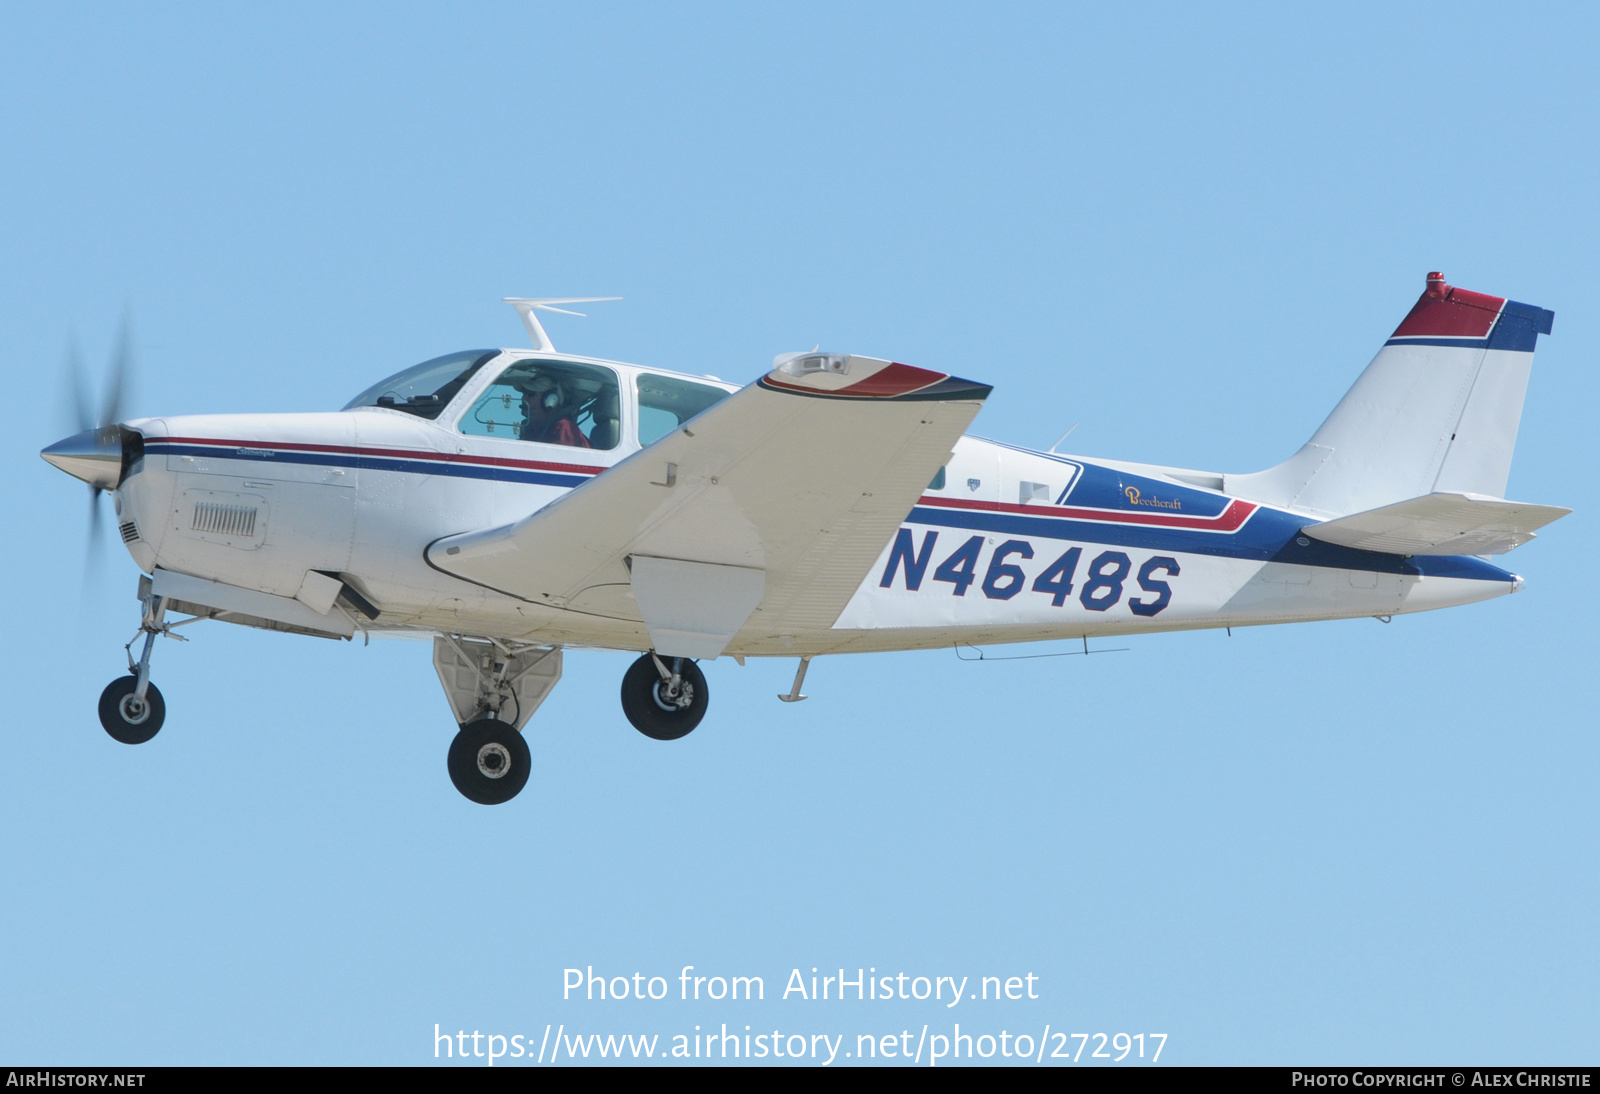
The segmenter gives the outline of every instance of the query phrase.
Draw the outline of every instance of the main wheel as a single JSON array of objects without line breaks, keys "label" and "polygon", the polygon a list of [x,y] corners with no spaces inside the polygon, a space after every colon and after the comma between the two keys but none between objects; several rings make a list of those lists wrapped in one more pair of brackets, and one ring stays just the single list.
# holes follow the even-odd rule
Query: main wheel
[{"label": "main wheel", "polygon": [[165,711],[164,700],[158,688],[152,683],[147,685],[145,697],[141,702],[134,696],[137,689],[137,677],[130,675],[113,680],[103,691],[98,706],[99,718],[104,728],[113,739],[125,744],[142,744],[154,737],[164,723]]},{"label": "main wheel", "polygon": [[621,688],[621,699],[624,712],[631,724],[644,735],[656,740],[676,740],[690,733],[703,719],[708,703],[708,688],[703,674],[696,663],[688,659],[662,658],[669,669],[675,669],[680,677],[679,693],[671,695],[668,682],[663,680],[652,656],[647,654],[638,659],[625,673]]},{"label": "main wheel", "polygon": [[451,780],[460,793],[475,803],[489,805],[504,803],[514,797],[526,784],[531,768],[530,752],[522,734],[510,724],[485,717],[463,726],[451,743],[448,754],[448,768]]}]

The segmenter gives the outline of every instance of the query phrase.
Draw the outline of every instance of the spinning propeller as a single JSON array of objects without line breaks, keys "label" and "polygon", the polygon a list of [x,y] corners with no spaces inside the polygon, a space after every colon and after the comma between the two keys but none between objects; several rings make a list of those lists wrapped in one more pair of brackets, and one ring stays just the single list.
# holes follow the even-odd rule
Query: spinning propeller
[{"label": "spinning propeller", "polygon": [[128,435],[138,435],[117,424],[126,396],[131,340],[129,322],[125,318],[121,325],[98,415],[94,411],[84,376],[81,358],[75,339],[69,342],[67,357],[73,411],[79,432],[43,449],[40,455],[49,463],[88,484],[90,491],[90,544],[98,543],[101,492],[117,488],[126,472],[129,452]]}]

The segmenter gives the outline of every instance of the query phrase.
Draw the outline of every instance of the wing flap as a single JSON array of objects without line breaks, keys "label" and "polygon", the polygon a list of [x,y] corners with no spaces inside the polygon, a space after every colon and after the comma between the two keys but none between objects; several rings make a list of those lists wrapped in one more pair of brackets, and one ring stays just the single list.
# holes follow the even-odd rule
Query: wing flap
[{"label": "wing flap", "polygon": [[1304,526],[1303,534],[1322,541],[1375,552],[1404,555],[1502,554],[1535,538],[1536,530],[1570,513],[1571,509],[1517,502],[1475,494],[1437,492],[1321,523]]},{"label": "wing flap", "polygon": [[[749,627],[771,636],[830,626],[982,405],[990,387],[922,369],[872,358],[810,355],[785,364],[554,503],[511,525],[441,539],[428,548],[427,560],[438,569],[527,600],[580,611],[601,598],[585,590],[628,585],[653,638],[682,631],[695,652],[656,648],[678,656],[713,656],[717,638]],[[667,595],[669,585],[690,573],[712,584],[725,610],[712,622],[689,618],[686,598]],[[730,607],[750,601],[751,578],[735,571],[759,571],[761,594],[735,626]],[[697,564],[720,570],[683,570],[673,579],[656,563],[628,566],[645,558]],[[621,599],[611,591],[602,598],[614,614]]]},{"label": "wing flap", "polygon": [[671,655],[697,658],[718,656],[758,606],[764,595],[764,572],[758,569],[637,555],[631,557],[631,589],[655,649]]}]

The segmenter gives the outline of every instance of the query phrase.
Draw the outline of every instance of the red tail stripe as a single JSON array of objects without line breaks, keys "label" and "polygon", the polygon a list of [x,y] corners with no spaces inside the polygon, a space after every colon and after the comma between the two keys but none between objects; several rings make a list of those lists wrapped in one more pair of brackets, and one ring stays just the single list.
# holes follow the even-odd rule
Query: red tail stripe
[{"label": "red tail stripe", "polygon": [[1487,337],[1505,303],[1504,299],[1448,286],[1440,295],[1423,294],[1391,337],[1446,337],[1479,338]]}]

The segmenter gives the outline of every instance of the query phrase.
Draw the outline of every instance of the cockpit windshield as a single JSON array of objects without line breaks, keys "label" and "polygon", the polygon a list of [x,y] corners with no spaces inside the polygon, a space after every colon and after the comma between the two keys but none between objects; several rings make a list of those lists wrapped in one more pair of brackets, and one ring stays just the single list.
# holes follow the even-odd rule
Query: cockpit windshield
[{"label": "cockpit windshield", "polygon": [[367,406],[398,410],[431,420],[436,419],[444,408],[483,364],[499,354],[498,350],[473,349],[444,355],[413,366],[384,380],[363,392],[341,409],[347,410]]}]

